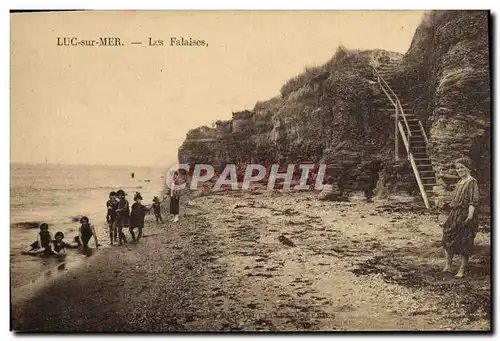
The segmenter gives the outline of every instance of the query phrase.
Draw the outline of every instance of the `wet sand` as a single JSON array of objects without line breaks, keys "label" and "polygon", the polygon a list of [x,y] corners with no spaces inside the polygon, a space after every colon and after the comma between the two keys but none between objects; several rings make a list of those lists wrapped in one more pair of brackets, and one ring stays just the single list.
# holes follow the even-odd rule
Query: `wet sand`
[{"label": "wet sand", "polygon": [[[440,246],[441,231],[436,214],[424,210],[403,197],[366,203],[358,196],[347,202],[320,201],[313,192],[279,193],[256,189],[244,192],[228,192],[182,199],[181,221],[159,227],[148,219],[144,239],[138,244],[100,250],[81,267],[67,270],[65,274],[39,290],[34,297],[25,302],[13,298],[13,329],[20,331],[343,331],[416,330],[490,330],[491,309],[490,288],[490,232],[480,231],[476,238],[476,253],[471,257],[468,277],[462,280],[454,279],[452,274],[440,273],[445,261]],[[282,234],[296,246],[285,245],[278,239]],[[459,269],[457,259],[453,270]]]}]

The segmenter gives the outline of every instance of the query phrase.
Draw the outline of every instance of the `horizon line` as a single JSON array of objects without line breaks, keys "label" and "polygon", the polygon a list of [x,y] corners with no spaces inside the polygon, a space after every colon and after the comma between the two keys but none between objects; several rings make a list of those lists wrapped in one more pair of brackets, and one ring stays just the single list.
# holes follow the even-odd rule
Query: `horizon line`
[{"label": "horizon line", "polygon": [[117,164],[93,163],[95,164],[85,163],[73,163],[51,162],[28,162],[10,161],[10,165],[40,165],[63,166],[100,166],[123,167],[129,167],[134,168],[132,167],[151,168],[157,168],[168,167],[169,164],[176,163],[174,162],[167,162],[163,165],[145,165]]}]

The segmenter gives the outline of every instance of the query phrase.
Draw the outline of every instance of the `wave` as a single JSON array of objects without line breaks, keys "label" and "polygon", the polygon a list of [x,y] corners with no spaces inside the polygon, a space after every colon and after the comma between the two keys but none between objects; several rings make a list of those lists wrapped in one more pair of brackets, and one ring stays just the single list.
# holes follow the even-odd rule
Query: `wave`
[{"label": "wave", "polygon": [[13,222],[9,225],[13,228],[35,229],[39,228],[41,223],[46,223],[50,225],[54,225],[69,224],[79,223],[80,219],[83,216],[79,215],[77,216],[73,216],[61,217],[52,219],[48,219],[39,221],[25,221]]},{"label": "wave", "polygon": [[36,221],[27,221],[26,222],[22,222],[12,223],[10,227],[17,228],[34,229],[39,228],[39,227],[42,222]]}]

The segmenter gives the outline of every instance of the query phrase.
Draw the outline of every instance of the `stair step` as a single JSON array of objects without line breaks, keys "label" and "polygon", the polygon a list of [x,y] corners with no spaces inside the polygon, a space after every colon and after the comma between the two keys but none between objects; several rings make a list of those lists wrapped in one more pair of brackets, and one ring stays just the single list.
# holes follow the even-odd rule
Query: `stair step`
[{"label": "stair step", "polygon": [[[395,108],[392,104],[388,103],[387,105],[383,106],[382,105],[375,107],[379,110],[383,110],[390,111],[395,114]],[[416,117],[417,116],[413,113],[413,109],[409,108],[404,108],[403,106],[403,111],[405,115],[405,116],[412,115]],[[401,111],[399,110],[398,109],[398,114],[399,116],[402,115]]]},{"label": "stair step", "polygon": [[[408,113],[412,111],[405,111],[404,115],[408,124],[412,123],[414,124],[418,124],[419,119],[417,118],[415,114],[410,113]],[[389,110],[392,114],[390,116],[391,118],[395,118],[395,109],[391,109],[383,110],[379,109],[379,111],[384,111],[389,112]],[[398,118],[402,120],[403,120],[403,116],[399,111],[398,116]]]}]

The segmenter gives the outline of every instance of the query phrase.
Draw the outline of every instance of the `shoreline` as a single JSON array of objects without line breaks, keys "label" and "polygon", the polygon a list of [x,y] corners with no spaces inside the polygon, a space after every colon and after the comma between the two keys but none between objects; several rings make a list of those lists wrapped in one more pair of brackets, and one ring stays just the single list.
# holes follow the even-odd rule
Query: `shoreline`
[{"label": "shoreline", "polygon": [[[92,263],[96,257],[100,257],[103,252],[117,246],[109,246],[108,226],[97,219],[93,222],[96,228],[99,244],[99,250],[95,249],[94,241],[92,237],[90,243],[92,252],[91,256],[83,255],[80,250],[67,250],[67,255],[62,259],[55,257],[45,257],[29,255],[20,255],[21,250],[18,247],[13,250],[12,233],[21,234],[24,236],[33,234],[33,239],[36,238],[37,229],[32,228],[13,231],[13,223],[10,227],[11,242],[10,263],[10,294],[12,304],[18,304],[29,300],[36,296],[38,292],[48,286],[52,285],[70,272],[78,272],[86,264]],[[76,226],[79,222],[69,216],[73,223],[68,223],[57,225],[61,231],[69,232],[65,237],[65,241],[69,243],[73,243],[73,237],[78,234]],[[147,188],[147,192],[152,191],[161,198],[167,191],[163,180],[165,170],[161,171],[154,168],[158,176],[158,184],[151,188]],[[16,266],[20,262],[30,262],[29,266],[18,269],[12,266]],[[154,220],[154,216],[151,212],[146,216],[146,220]],[[125,232],[130,241],[130,235],[127,228]],[[168,210],[163,203],[163,212]],[[60,228],[66,226],[66,230]],[[53,233],[58,230],[54,228]],[[129,192],[129,202],[131,192]]]},{"label": "shoreline", "polygon": [[[144,230],[145,236],[138,245],[111,248],[101,252],[86,266],[67,274],[42,290],[31,300],[22,305],[12,305],[13,316],[12,325],[15,331],[121,331],[151,332],[174,331],[327,331],[424,330],[491,330],[489,233],[480,232],[476,240],[478,253],[471,258],[469,277],[461,281],[440,273],[443,261],[439,245],[440,230],[435,216],[418,210],[410,203],[383,200],[367,203],[353,199],[347,202],[321,201],[308,192],[286,193],[267,192],[256,189],[248,192],[215,193],[186,197],[181,201],[181,219],[175,223],[165,223],[165,227],[157,227],[149,220]],[[291,247],[282,244],[277,238],[283,234],[297,246]]]}]

